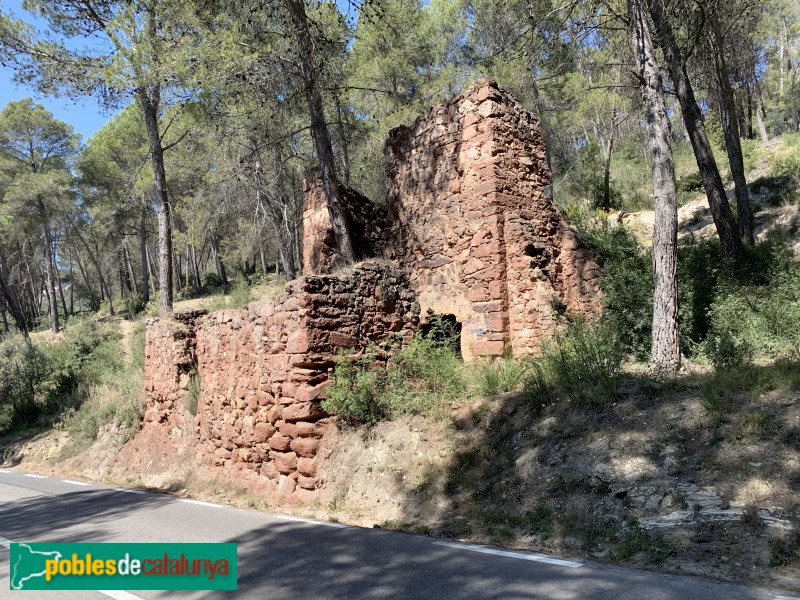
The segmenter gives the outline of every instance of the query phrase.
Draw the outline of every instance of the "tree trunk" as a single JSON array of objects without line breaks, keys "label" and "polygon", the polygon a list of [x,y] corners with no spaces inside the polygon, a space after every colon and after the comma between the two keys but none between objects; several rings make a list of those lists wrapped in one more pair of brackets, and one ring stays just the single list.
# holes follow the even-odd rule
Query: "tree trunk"
[{"label": "tree trunk", "polygon": [[160,283],[159,279],[158,270],[154,263],[153,259],[152,254],[149,249],[148,245],[146,249],[148,263],[150,272],[155,279],[157,287],[160,289]]},{"label": "tree trunk", "polygon": [[609,137],[609,138],[606,150],[606,154],[604,166],[603,197],[603,207],[606,211],[612,209],[610,179],[610,173],[612,158],[614,139],[613,130]]},{"label": "tree trunk", "polygon": [[8,309],[6,299],[1,287],[0,290],[0,320],[2,320],[3,332],[7,335],[10,331],[10,327],[7,316]]},{"label": "tree trunk", "polygon": [[743,161],[739,125],[734,94],[729,78],[729,73],[725,59],[722,33],[717,14],[713,10],[708,13],[711,33],[708,39],[714,63],[715,75],[719,96],[720,119],[724,135],[726,150],[734,183],[737,202],[738,227],[740,237],[745,244],[754,245],[753,220]]},{"label": "tree trunk", "polygon": [[219,239],[214,233],[210,237],[211,248],[213,253],[216,269],[221,281],[223,285],[228,285],[228,280],[225,268],[220,256],[219,247]]},{"label": "tree trunk", "polygon": [[43,202],[39,201],[39,208],[43,224],[45,243],[45,258],[44,256],[46,280],[47,282],[46,288],[48,299],[50,315],[50,329],[55,333],[60,332],[60,326],[58,312],[58,304],[55,287],[55,277],[53,271],[53,253],[52,238],[49,226],[44,217],[45,213]]},{"label": "tree trunk", "polygon": [[89,281],[87,272],[79,255],[80,254],[76,254],[78,266],[88,291],[90,299],[90,307],[92,311],[97,311],[99,308],[99,304],[92,288],[91,282]]},{"label": "tree trunk", "polygon": [[744,262],[744,250],[725,191],[724,187],[704,126],[702,114],[698,104],[675,36],[664,9],[662,0],[651,0],[650,10],[680,106],[683,120],[693,148],[696,160],[708,199],[712,215],[725,257],[732,261],[736,269],[742,267]]},{"label": "tree trunk", "polygon": [[63,290],[63,286],[59,269],[56,261],[54,259],[53,267],[56,278],[57,285],[60,298],[64,315],[64,320],[66,321],[69,314]]},{"label": "tree trunk", "polygon": [[283,0],[294,26],[299,53],[303,83],[310,115],[312,135],[318,159],[332,227],[336,238],[338,252],[345,263],[353,263],[355,259],[347,218],[344,212],[344,204],[329,132],[325,119],[322,97],[319,86],[320,80],[314,54],[314,42],[310,33],[305,7],[305,0]]},{"label": "tree trunk", "polygon": [[141,285],[142,289],[142,300],[145,305],[150,301],[149,268],[147,254],[147,232],[146,228],[147,214],[147,209],[146,196],[143,196],[140,214],[140,229],[139,233],[140,251],[140,259],[142,271]]},{"label": "tree trunk", "polygon": [[139,294],[139,290],[135,272],[128,247],[128,242],[126,238],[123,248],[126,263],[127,273],[127,280],[128,289],[137,295]]},{"label": "tree trunk", "polygon": [[101,302],[107,297],[109,304],[110,315],[114,315],[113,301],[110,288],[107,283],[99,263],[91,248],[74,223],[70,223],[74,232],[86,250],[90,260],[94,266],[97,272],[100,284]]},{"label": "tree trunk", "polygon": [[144,88],[138,88],[137,95],[144,115],[145,125],[148,137],[154,178],[155,192],[158,216],[159,302],[159,313],[163,316],[168,316],[172,313],[173,303],[173,266],[171,208],[168,196],[164,159],[164,152],[159,131],[158,116],[158,106],[160,99],[160,89],[156,88],[149,95]]},{"label": "tree trunk", "polygon": [[678,332],[677,261],[677,191],[667,115],[659,66],[656,62],[647,18],[641,0],[629,0],[629,11],[632,43],[645,115],[645,124],[651,158],[655,214],[653,241],[653,278],[654,282],[652,336],[650,367],[656,373],[675,372],[680,366],[680,354]]},{"label": "tree trunk", "polygon": [[765,124],[765,110],[760,88],[757,82],[754,84],[755,100],[755,105],[756,121],[761,143],[766,145],[769,141],[769,136]]},{"label": "tree trunk", "polygon": [[74,268],[73,260],[72,256],[72,252],[70,251],[69,271],[70,283],[70,315],[74,316],[75,312],[74,303],[74,291],[75,287]]},{"label": "tree trunk", "polygon": [[265,254],[264,250],[263,245],[259,239],[259,249],[260,259],[262,270],[262,272],[266,277],[267,273],[267,266]]},{"label": "tree trunk", "polygon": [[11,280],[11,274],[9,270],[4,256],[0,253],[0,284],[9,309],[18,329],[24,336],[28,337],[28,328],[19,300],[16,290]]}]

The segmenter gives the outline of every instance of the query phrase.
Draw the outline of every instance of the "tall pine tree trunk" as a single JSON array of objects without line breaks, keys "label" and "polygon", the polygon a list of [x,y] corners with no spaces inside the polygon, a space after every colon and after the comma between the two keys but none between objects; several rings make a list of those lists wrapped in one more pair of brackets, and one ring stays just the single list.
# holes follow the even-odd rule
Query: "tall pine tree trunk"
[{"label": "tall pine tree trunk", "polygon": [[11,274],[9,270],[4,256],[0,253],[0,286],[6,299],[7,304],[18,329],[24,336],[28,337],[28,327],[24,316],[16,289],[11,280]]},{"label": "tall pine tree trunk", "polygon": [[702,113],[696,99],[676,37],[666,14],[662,0],[650,0],[650,10],[673,84],[681,109],[683,120],[692,145],[713,218],[725,257],[731,260],[737,269],[744,265],[744,248],[736,226],[719,171],[705,130]]},{"label": "tall pine tree trunk", "polygon": [[305,9],[305,0],[282,0],[288,11],[296,37],[300,60],[303,83],[310,114],[312,135],[318,159],[332,227],[334,231],[338,252],[346,263],[352,263],[355,259],[347,218],[344,212],[344,204],[331,141],[325,117],[314,48],[315,44],[309,30],[309,25]]},{"label": "tall pine tree trunk", "polygon": [[210,238],[211,247],[214,258],[215,266],[218,275],[223,285],[228,285],[228,280],[226,270],[220,255],[219,243],[219,239],[214,233]]},{"label": "tall pine tree trunk", "polygon": [[650,368],[656,373],[675,372],[680,366],[680,356],[678,332],[677,266],[677,192],[668,121],[659,67],[656,63],[648,21],[641,0],[629,0],[629,13],[632,43],[643,105],[652,173],[655,214],[653,241],[653,277],[654,283],[652,337]]},{"label": "tall pine tree trunk", "polygon": [[41,198],[37,198],[37,206],[43,230],[45,246],[44,251],[44,263],[46,279],[46,289],[48,300],[50,316],[50,329],[55,333],[60,332],[60,326],[58,312],[58,301],[56,295],[56,288],[54,270],[53,243],[52,237],[46,215],[46,210],[43,202]]},{"label": "tall pine tree trunk", "polygon": [[146,228],[147,212],[146,196],[143,196],[140,214],[139,241],[140,260],[142,271],[142,277],[141,281],[142,291],[142,300],[145,305],[150,301],[149,288],[149,268],[147,254],[147,232]]},{"label": "tall pine tree trunk", "polygon": [[729,74],[724,54],[723,37],[722,30],[716,13],[712,10],[708,15],[711,33],[709,40],[710,47],[713,58],[719,97],[720,118],[724,136],[726,150],[734,183],[737,202],[737,209],[739,234],[744,244],[754,245],[753,219],[744,167],[740,136],[739,123],[733,89],[729,80]]},{"label": "tall pine tree trunk", "polygon": [[156,87],[150,95],[144,88],[139,88],[137,96],[144,114],[145,125],[148,137],[154,178],[155,193],[158,212],[158,252],[159,274],[159,312],[163,317],[172,314],[173,302],[173,272],[171,207],[169,202],[164,161],[164,151],[159,130],[158,117],[158,106],[160,99],[160,90]]}]

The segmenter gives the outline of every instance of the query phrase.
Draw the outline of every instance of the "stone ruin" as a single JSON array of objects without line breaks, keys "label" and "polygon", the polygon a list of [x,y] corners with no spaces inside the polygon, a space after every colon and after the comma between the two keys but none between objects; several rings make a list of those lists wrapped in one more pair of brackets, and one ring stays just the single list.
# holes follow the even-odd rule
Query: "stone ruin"
[{"label": "stone ruin", "polygon": [[349,223],[360,262],[350,267],[340,267],[321,185],[307,184],[304,211],[304,276],[287,284],[283,300],[253,302],[243,309],[178,315],[175,320],[154,319],[148,322],[145,364],[147,403],[144,427],[161,427],[175,435],[186,435],[179,427],[193,377],[199,378],[199,399],[192,432],[197,461],[204,465],[271,479],[279,492],[301,500],[316,489],[317,449],[332,420],[321,407],[339,349],[362,349],[389,336],[413,334],[431,312],[451,318],[461,329],[461,352],[466,361],[511,351],[516,355],[537,354],[544,339],[557,328],[560,315],[594,315],[599,311],[598,266],[558,206],[545,193],[551,177],[537,120],[496,84],[483,80],[473,89],[434,107],[410,125],[391,130],[387,145],[387,173],[391,188],[385,207],[345,189]]},{"label": "stone ruin", "polygon": [[[597,263],[559,207],[545,194],[551,178],[537,118],[525,110],[511,95],[484,79],[473,92],[455,97],[429,110],[410,127],[402,126],[391,131],[387,142],[389,195],[385,209],[368,202],[347,205],[357,229],[354,245],[367,250],[362,256],[382,256],[399,266],[420,303],[423,317],[430,311],[453,315],[461,327],[461,351],[465,359],[483,355],[500,355],[507,349],[518,355],[537,353],[543,339],[555,330],[560,314],[594,315],[598,310]],[[304,212],[304,274],[320,273],[335,263],[334,239],[321,186],[308,186]],[[363,234],[363,222],[375,224],[368,237]]]}]

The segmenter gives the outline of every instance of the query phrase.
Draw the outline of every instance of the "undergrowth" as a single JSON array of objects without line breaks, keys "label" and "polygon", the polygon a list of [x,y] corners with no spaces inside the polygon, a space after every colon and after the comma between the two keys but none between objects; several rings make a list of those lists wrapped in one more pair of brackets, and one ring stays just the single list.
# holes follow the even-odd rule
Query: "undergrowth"
[{"label": "undergrowth", "polygon": [[337,365],[333,377],[333,382],[323,403],[325,410],[353,423],[374,423],[404,414],[441,415],[448,404],[460,398],[466,389],[463,363],[454,350],[453,340],[447,337],[441,338],[439,329],[434,328],[428,335],[417,334],[404,345],[394,349],[389,355],[373,345],[361,354],[349,350],[341,351],[336,358]]},{"label": "undergrowth", "polygon": [[536,406],[545,405],[556,397],[581,404],[601,406],[612,400],[616,395],[621,373],[622,359],[622,350],[616,334],[609,326],[578,321],[564,331],[560,331],[543,345],[541,358],[533,363],[524,383],[524,391],[527,398]]}]

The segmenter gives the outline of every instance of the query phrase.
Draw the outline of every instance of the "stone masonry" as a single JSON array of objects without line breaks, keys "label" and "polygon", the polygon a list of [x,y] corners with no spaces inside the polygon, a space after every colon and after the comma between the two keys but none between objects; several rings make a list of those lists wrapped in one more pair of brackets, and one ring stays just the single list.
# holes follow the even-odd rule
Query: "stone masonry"
[{"label": "stone masonry", "polygon": [[286,494],[315,489],[316,449],[331,420],[322,407],[336,351],[345,348],[359,349],[395,334],[406,335],[418,325],[419,308],[402,275],[390,266],[369,260],[358,264],[341,276],[306,276],[288,283],[285,300],[255,302],[242,309],[218,311],[207,315],[195,313],[181,322],[157,319],[148,322],[145,365],[147,396],[145,424],[171,424],[174,412],[187,407],[191,376],[199,379],[199,397],[194,424],[198,463],[230,470],[244,470],[271,478],[279,491]]},{"label": "stone masonry", "polygon": [[317,447],[332,420],[322,407],[337,350],[365,348],[369,343],[413,333],[428,310],[453,317],[461,324],[461,350],[465,360],[512,351],[516,355],[538,353],[543,339],[557,327],[559,314],[591,316],[599,311],[598,267],[559,207],[544,192],[551,179],[537,120],[496,84],[483,80],[475,88],[430,109],[410,126],[393,129],[387,144],[388,203],[383,207],[350,190],[342,188],[357,258],[369,258],[349,268],[338,263],[325,200],[319,183],[307,185],[304,212],[304,276],[287,284],[283,300],[253,302],[243,309],[188,313],[173,320],[154,319],[148,322],[145,367],[147,402],[144,427],[164,427],[174,435],[182,435],[191,394],[198,400],[192,434],[198,462],[212,468],[269,478],[279,492],[299,498],[316,488]]},{"label": "stone masonry", "polygon": [[[551,180],[538,120],[510,95],[488,80],[481,80],[473,90],[433,107],[411,125],[392,129],[387,144],[387,173],[390,183],[387,220],[374,219],[372,250],[399,265],[420,302],[423,316],[430,310],[440,314],[451,314],[462,324],[461,349],[465,360],[483,355],[499,355],[508,349],[517,355],[537,353],[544,338],[555,330],[559,314],[592,316],[599,311],[598,267],[560,208],[544,193]],[[318,272],[326,267],[315,257],[332,254],[333,237],[322,194],[309,187],[304,214],[306,273]],[[374,204],[364,201],[350,209],[353,214],[374,212]]]}]

